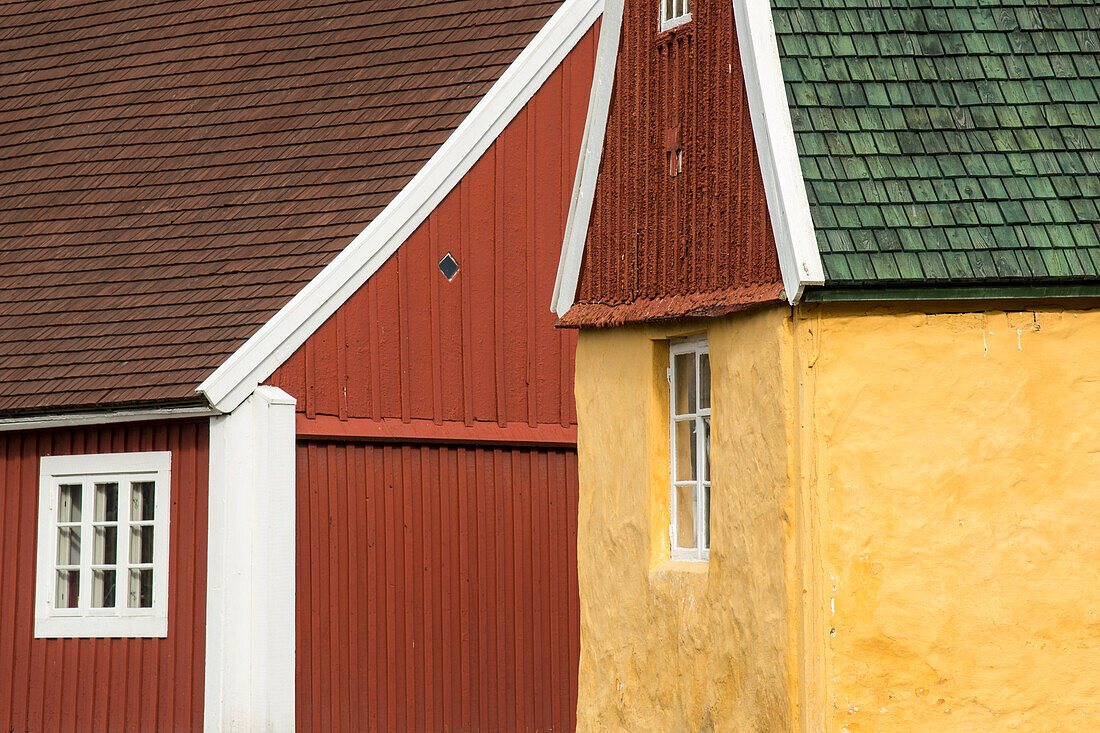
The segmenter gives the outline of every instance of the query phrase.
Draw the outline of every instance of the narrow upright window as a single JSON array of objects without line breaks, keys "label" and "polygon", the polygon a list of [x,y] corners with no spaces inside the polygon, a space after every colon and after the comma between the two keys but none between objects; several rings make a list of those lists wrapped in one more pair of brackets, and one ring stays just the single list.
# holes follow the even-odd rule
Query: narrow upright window
[{"label": "narrow upright window", "polygon": [[660,20],[660,30],[664,31],[674,27],[688,22],[692,19],[691,10],[692,0],[659,0],[661,9]]},{"label": "narrow upright window", "polygon": [[167,635],[167,594],[170,470],[170,452],[148,452],[42,457],[40,464],[40,485],[35,637],[162,637]]},{"label": "narrow upright window", "polygon": [[709,354],[707,340],[703,337],[670,344],[669,382],[670,386],[670,448],[671,488],[670,527],[671,555],[673,560],[705,561],[709,559],[709,543],[710,485],[709,460],[711,399]]}]

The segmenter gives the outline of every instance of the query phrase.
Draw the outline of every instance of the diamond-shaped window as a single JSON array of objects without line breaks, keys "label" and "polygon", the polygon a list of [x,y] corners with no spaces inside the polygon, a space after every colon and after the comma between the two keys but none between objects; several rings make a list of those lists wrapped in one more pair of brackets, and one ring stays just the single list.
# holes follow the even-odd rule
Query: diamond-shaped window
[{"label": "diamond-shaped window", "polygon": [[451,254],[447,253],[440,261],[438,264],[439,269],[449,282],[456,276],[459,270],[459,266]]}]

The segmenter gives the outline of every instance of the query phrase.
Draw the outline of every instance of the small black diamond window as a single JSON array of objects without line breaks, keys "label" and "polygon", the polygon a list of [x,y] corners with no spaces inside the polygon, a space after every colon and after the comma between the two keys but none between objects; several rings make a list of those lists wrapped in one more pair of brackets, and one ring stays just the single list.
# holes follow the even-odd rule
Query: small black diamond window
[{"label": "small black diamond window", "polygon": [[443,275],[450,281],[455,277],[459,270],[459,267],[457,263],[450,253],[447,253],[440,261],[438,266]]}]

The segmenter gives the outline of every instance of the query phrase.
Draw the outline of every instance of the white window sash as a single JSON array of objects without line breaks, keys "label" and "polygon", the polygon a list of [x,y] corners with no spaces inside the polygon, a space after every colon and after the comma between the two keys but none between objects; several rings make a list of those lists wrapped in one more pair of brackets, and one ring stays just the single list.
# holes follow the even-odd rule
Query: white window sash
[{"label": "white window sash", "polygon": [[[35,638],[167,637],[169,546],[171,500],[170,451],[151,452],[43,457],[40,462],[40,487],[35,629]],[[153,516],[153,607],[131,609],[128,604],[131,563],[130,552],[132,485],[136,481],[152,481],[154,485]],[[94,556],[95,483],[118,483],[118,511],[115,572],[115,607],[92,608],[92,591]],[[81,502],[78,603],[76,608],[56,608],[59,485],[81,483]]]},{"label": "white window sash", "polygon": [[689,0],[673,0],[673,15],[668,16],[666,12],[666,4],[669,0],[658,0],[659,8],[659,31],[663,32],[692,21],[692,14],[689,8],[690,7]]},{"label": "white window sash", "polygon": [[[709,521],[709,512],[705,508],[703,493],[704,485],[709,489],[710,481],[704,479],[707,475],[704,418],[710,418],[711,408],[699,409],[699,398],[701,382],[700,364],[702,355],[710,353],[706,337],[698,337],[693,339],[670,343],[668,376],[669,386],[670,518],[669,536],[671,560],[704,562],[709,560],[709,541],[707,547],[702,546]],[[694,354],[696,402],[693,413],[678,414],[676,410],[676,355]],[[677,458],[676,427],[678,422],[687,422],[687,418],[693,421],[696,433],[695,460],[696,475],[693,481],[677,480]],[[695,510],[693,520],[694,548],[679,548],[678,487],[692,485]]]}]

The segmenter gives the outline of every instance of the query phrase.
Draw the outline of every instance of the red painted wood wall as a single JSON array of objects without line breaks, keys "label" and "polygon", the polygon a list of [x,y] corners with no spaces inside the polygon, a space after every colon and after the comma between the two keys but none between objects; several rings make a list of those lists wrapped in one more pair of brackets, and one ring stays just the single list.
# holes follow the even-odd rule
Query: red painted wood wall
[{"label": "red painted wood wall", "polygon": [[[204,689],[208,467],[208,425],[205,421],[0,433],[0,731],[193,731],[202,729]],[[166,450],[172,451],[168,637],[161,639],[34,639],[34,613],[40,458],[44,455]]]},{"label": "red painted wood wall", "polygon": [[[589,32],[461,182],[379,271],[268,380],[298,398],[298,501],[297,724],[302,731],[416,730],[557,731],[574,729],[579,632],[575,547],[577,491],[573,381],[574,333],[557,329],[549,308],[592,80],[598,29]],[[436,265],[449,251],[461,267],[453,281],[446,281]]]},{"label": "red painted wood wall", "polygon": [[[692,0],[692,21],[662,33],[658,27],[658,4],[652,0],[626,0],[608,128],[575,306],[564,321],[571,325],[609,325],[692,314],[712,315],[779,298],[781,279],[754,141],[730,0]],[[682,169],[672,176],[669,157],[682,150]]]}]

